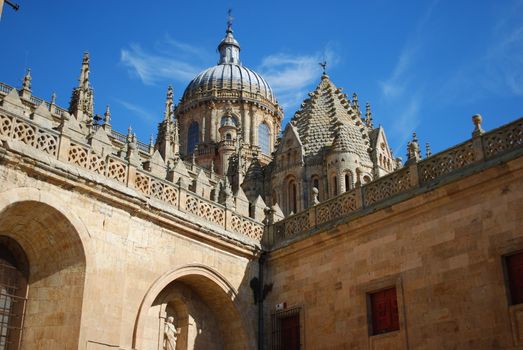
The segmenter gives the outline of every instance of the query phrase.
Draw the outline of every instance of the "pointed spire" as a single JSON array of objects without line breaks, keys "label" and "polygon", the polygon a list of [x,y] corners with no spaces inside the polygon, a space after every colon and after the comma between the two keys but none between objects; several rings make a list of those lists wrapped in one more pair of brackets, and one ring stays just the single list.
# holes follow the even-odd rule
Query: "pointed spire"
[{"label": "pointed spire", "polygon": [[229,8],[228,15],[226,34],[218,46],[218,50],[220,54],[220,58],[218,64],[232,64],[241,65],[239,56],[240,50],[240,45],[236,40],[233,35],[231,10]]},{"label": "pointed spire", "polygon": [[429,142],[426,142],[425,149],[426,147],[426,158],[430,157],[432,154]]},{"label": "pointed spire", "polygon": [[94,115],[94,93],[89,81],[90,70],[89,65],[89,53],[84,52],[78,86],[73,91],[70,102],[69,111],[70,114],[74,114],[78,120],[86,122],[88,119]]},{"label": "pointed spire", "polygon": [[154,152],[154,141],[153,134],[150,135],[149,146],[149,153],[152,155]]},{"label": "pointed spire", "polygon": [[79,84],[78,86],[83,88],[84,89],[88,89],[89,87],[89,76],[90,72],[89,63],[89,54],[86,50],[83,55],[82,64],[79,80]]},{"label": "pointed spire", "polygon": [[110,125],[111,117],[110,106],[108,105],[106,105],[106,109],[104,115],[104,124],[106,125]]},{"label": "pointed spire", "polygon": [[31,82],[32,78],[31,75],[31,69],[27,68],[25,76],[24,76],[22,84],[21,97],[28,100],[30,99],[32,93],[31,88]]},{"label": "pointed spire", "polygon": [[367,126],[368,127],[372,129],[374,128],[373,126],[373,122],[371,108],[369,101],[368,103],[367,101],[366,106],[366,114],[365,112],[366,117],[365,121]]},{"label": "pointed spire", "polygon": [[358,116],[362,114],[361,113],[359,105],[358,97],[356,93],[353,93],[353,99],[352,104],[353,108],[356,112]]},{"label": "pointed spire", "polygon": [[171,121],[172,119],[172,115],[174,110],[173,97],[173,89],[172,85],[169,85],[167,89],[166,100],[165,104],[164,119],[165,120]]}]

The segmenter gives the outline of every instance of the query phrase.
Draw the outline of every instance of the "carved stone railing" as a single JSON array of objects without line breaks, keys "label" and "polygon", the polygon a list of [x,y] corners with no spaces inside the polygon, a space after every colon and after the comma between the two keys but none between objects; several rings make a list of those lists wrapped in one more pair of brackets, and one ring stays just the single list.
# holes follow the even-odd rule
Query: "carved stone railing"
[{"label": "carved stone railing", "polygon": [[450,175],[456,174],[465,169],[488,161],[518,149],[523,149],[523,117],[511,123],[486,133],[478,133],[470,140],[420,161],[408,162],[406,166],[394,172],[365,185],[351,190],[329,200],[270,225],[268,231],[267,244],[272,245],[298,236],[303,233],[316,229],[320,226],[340,219],[348,214],[361,212],[365,209],[374,207],[393,198],[411,191],[437,182]]},{"label": "carved stone railing", "polygon": [[[199,196],[188,189],[164,179],[159,178],[132,164],[128,159],[112,154],[98,154],[89,144],[76,140],[71,139],[57,131],[41,127],[32,121],[23,117],[16,117],[9,113],[0,113],[0,140],[15,140],[41,151],[63,162],[71,164],[116,181],[128,187],[133,188],[147,197],[157,199],[178,210],[195,216],[195,222],[202,219],[209,223],[251,238],[257,241],[261,241],[264,230],[262,224],[249,218],[237,214],[233,208],[228,208],[220,204]],[[112,136],[118,137],[123,134],[113,132]],[[0,147],[4,144],[0,141]]]}]

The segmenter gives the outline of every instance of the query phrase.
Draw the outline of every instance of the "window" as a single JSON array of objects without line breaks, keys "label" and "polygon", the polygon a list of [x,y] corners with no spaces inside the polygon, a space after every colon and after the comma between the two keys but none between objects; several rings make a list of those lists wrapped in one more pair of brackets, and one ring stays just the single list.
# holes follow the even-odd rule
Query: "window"
[{"label": "window", "polygon": [[0,240],[0,350],[15,349],[19,349],[21,338],[22,325],[27,294],[28,266],[27,259],[21,247],[13,239],[1,235]]},{"label": "window", "polygon": [[192,154],[199,140],[199,126],[197,122],[192,122],[188,130],[187,147],[187,154]]},{"label": "window", "polygon": [[259,145],[263,154],[270,154],[270,132],[269,128],[266,123],[261,123],[258,128],[258,133]]},{"label": "window", "polygon": [[399,330],[399,322],[397,302],[396,288],[394,287],[369,294],[369,298],[371,315],[370,315],[372,327],[371,335],[374,335]]},{"label": "window", "polygon": [[333,176],[333,196],[336,196],[338,193],[338,188],[337,177],[335,176]]},{"label": "window", "polygon": [[345,176],[345,191],[350,191],[348,190],[352,189],[352,178],[350,173],[346,173]]},{"label": "window", "polygon": [[293,309],[285,310],[273,315],[272,320],[272,349],[277,350],[299,350],[300,348],[301,337],[300,320],[300,308],[295,308]]},{"label": "window", "polygon": [[515,254],[505,257],[506,269],[509,288],[510,298],[511,305],[523,303],[523,251]]},{"label": "window", "polygon": [[297,193],[296,184],[293,179],[289,182],[289,186],[288,190],[289,195],[288,199],[289,207],[288,213],[290,214],[291,212],[295,214],[297,213]]}]

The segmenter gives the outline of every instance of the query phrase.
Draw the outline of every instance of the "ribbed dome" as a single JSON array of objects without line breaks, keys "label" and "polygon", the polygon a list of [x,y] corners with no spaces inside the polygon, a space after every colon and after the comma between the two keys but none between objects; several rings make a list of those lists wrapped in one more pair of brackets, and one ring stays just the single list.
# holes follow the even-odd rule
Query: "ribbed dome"
[{"label": "ribbed dome", "polygon": [[276,104],[272,89],[264,78],[252,70],[242,65],[239,58],[240,46],[234,37],[230,22],[224,38],[220,43],[217,50],[220,52],[220,58],[217,65],[209,68],[198,74],[189,84],[185,90],[183,96],[183,101],[204,96],[213,90],[217,91],[219,96],[221,90],[232,90],[245,92],[258,95],[274,104]]},{"label": "ribbed dome", "polygon": [[265,79],[252,70],[239,64],[224,63],[209,68],[200,73],[190,82],[183,95],[184,100],[196,95],[197,92],[202,92],[214,89],[220,90],[225,89],[240,90],[258,94],[275,104],[276,102],[271,88]]}]

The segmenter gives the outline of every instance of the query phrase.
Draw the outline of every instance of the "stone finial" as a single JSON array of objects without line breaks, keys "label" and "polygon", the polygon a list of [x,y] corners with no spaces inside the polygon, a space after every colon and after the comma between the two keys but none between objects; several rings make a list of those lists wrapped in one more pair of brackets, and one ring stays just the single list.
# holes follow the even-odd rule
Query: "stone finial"
[{"label": "stone finial", "polygon": [[111,117],[110,106],[108,105],[106,105],[106,107],[104,115],[104,125],[110,125]]},{"label": "stone finial", "polygon": [[25,76],[24,76],[22,85],[22,89],[26,90],[31,91],[31,83],[32,79],[31,74],[31,69],[29,68],[27,68]]},{"label": "stone finial", "polygon": [[313,194],[313,206],[318,205],[320,202],[318,197],[319,195],[319,190],[315,187],[314,186],[312,190]]},{"label": "stone finial", "polygon": [[24,99],[29,100],[32,94],[31,87],[31,81],[32,79],[31,74],[31,70],[32,69],[28,68],[25,75],[23,79],[22,85],[21,96]]},{"label": "stone finial", "polygon": [[472,134],[474,136],[478,136],[484,133],[485,132],[482,128],[481,123],[482,125],[482,116],[479,114],[474,114],[476,115],[472,116],[472,120],[475,126],[474,130]]},{"label": "stone finial", "polygon": [[153,134],[150,135],[149,146],[149,153],[152,154],[153,154],[154,150],[154,139]]},{"label": "stone finial", "polygon": [[362,183],[362,174],[363,172],[361,168],[359,167],[357,167],[355,173],[356,171],[356,180],[355,187],[361,187]]},{"label": "stone finial", "polygon": [[53,108],[56,104],[56,92],[53,91],[52,95],[51,96],[50,104],[49,108],[51,112],[52,110],[52,106]]},{"label": "stone finial", "polygon": [[174,110],[173,97],[174,93],[172,85],[169,85],[167,89],[165,106],[164,119],[165,120],[171,121],[172,119],[172,115]]},{"label": "stone finial", "polygon": [[356,93],[353,93],[353,96],[352,105],[353,108],[359,116],[360,112],[358,97]]},{"label": "stone finial", "polygon": [[426,158],[430,157],[432,154],[430,146],[431,145],[427,142],[425,146],[426,150]]},{"label": "stone finial", "polygon": [[374,128],[373,125],[373,121],[372,117],[371,106],[369,102],[367,102],[366,105],[366,114],[365,112],[366,117],[365,122],[367,126],[368,127],[372,129]]},{"label": "stone finial", "polygon": [[407,162],[418,161],[421,157],[420,158],[420,153],[418,141],[416,133],[414,131],[412,140],[408,143],[408,150],[407,155],[408,159]]}]

